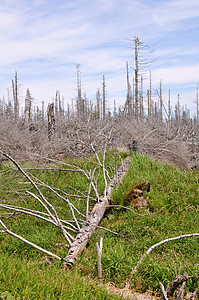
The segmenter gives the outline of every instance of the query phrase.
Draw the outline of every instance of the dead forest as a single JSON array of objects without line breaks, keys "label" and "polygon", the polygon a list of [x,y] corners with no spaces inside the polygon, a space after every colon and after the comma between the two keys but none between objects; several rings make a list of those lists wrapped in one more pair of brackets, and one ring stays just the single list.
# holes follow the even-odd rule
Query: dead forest
[{"label": "dead forest", "polygon": [[[97,90],[95,100],[87,99],[82,90],[81,73],[80,67],[76,66],[77,95],[70,105],[62,96],[60,91],[56,91],[54,100],[47,105],[43,101],[40,106],[34,106],[34,103],[29,87],[23,100],[19,96],[20,86],[17,71],[11,83],[12,97],[0,99],[0,165],[6,161],[12,161],[19,171],[33,187],[38,194],[28,191],[28,195],[40,202],[46,212],[3,204],[0,205],[2,209],[11,211],[11,217],[14,213],[30,215],[51,223],[60,229],[70,247],[67,256],[61,257],[30,242],[8,229],[4,222],[0,220],[3,230],[0,232],[6,232],[51,256],[73,265],[77,257],[82,253],[92,234],[100,222],[109,203],[113,186],[119,184],[128,169],[129,157],[125,158],[121,166],[115,166],[114,176],[111,178],[105,166],[105,157],[107,149],[114,149],[118,151],[145,153],[149,156],[175,165],[182,170],[197,168],[199,164],[199,149],[198,145],[199,123],[198,90],[196,94],[196,115],[193,116],[187,108],[181,106],[179,99],[173,108],[171,104],[171,97],[170,90],[167,97],[163,96],[161,80],[158,91],[153,89],[150,72],[150,81],[147,91],[143,90],[143,78],[138,54],[140,42],[138,38],[134,38],[135,46],[135,71],[133,81],[129,73],[129,66],[126,62],[126,75],[127,91],[122,105],[117,107],[115,101],[113,110],[108,109],[107,84],[105,75],[102,79],[101,88]],[[96,161],[94,171],[89,171],[74,165],[65,164],[65,169],[59,171],[79,172],[84,174],[89,183],[86,199],[86,211],[84,216],[73,203],[60,193],[64,192],[42,182],[38,178],[31,176],[20,166],[21,162],[33,161],[35,166],[39,166],[40,162],[49,162],[54,164],[55,160],[64,162],[65,157],[90,159],[91,155],[95,156]],[[63,200],[67,202],[72,221],[63,220],[59,217],[55,207],[50,203],[42,191],[48,190]],[[105,188],[103,193],[99,194],[97,184],[97,178],[101,171]],[[91,190],[94,191],[96,202],[92,209],[89,205]],[[165,289],[161,287],[164,295],[163,299],[167,299]],[[121,179],[116,174],[116,169],[120,172]],[[153,249],[155,245],[147,250],[149,254]],[[95,174],[98,167],[99,174]],[[175,238],[187,237],[187,235]],[[75,232],[76,238],[72,237]],[[84,221],[77,219],[81,217]]]},{"label": "dead forest", "polygon": [[96,92],[96,99],[88,100],[82,89],[82,82],[80,65],[76,65],[76,98],[72,100],[71,104],[62,97],[61,92],[56,90],[54,100],[47,105],[42,102],[41,107],[33,105],[31,91],[27,89],[24,101],[20,96],[20,86],[17,72],[12,80],[7,99],[0,99],[0,147],[18,159],[38,159],[42,156],[61,158],[69,156],[84,156],[90,153],[90,146],[91,142],[97,151],[104,147],[103,136],[109,137],[107,147],[119,149],[127,149],[131,152],[136,149],[149,155],[174,164],[183,169],[198,167],[198,140],[199,106],[198,85],[196,89],[196,115],[191,114],[187,107],[181,106],[179,94],[176,105],[171,105],[171,93],[169,89],[167,96],[163,95],[161,79],[158,90],[153,88],[151,70],[149,74],[149,81],[147,90],[143,90],[143,82],[147,71],[154,60],[149,54],[149,47],[135,36],[131,41],[134,60],[133,77],[130,73],[128,61],[126,64],[126,82],[127,90],[123,100],[123,105],[117,106],[115,100],[112,111],[108,108],[107,85],[105,76],[103,76],[101,86]]},{"label": "dead forest", "polygon": [[108,137],[107,148],[114,148],[119,150],[126,149],[130,151],[138,150],[149,155],[176,165],[181,169],[185,169],[197,167],[198,163],[198,125],[199,121],[198,106],[198,101],[196,101],[197,109],[197,114],[193,118],[187,108],[181,107],[179,98],[173,109],[171,105],[170,90],[167,101],[163,100],[161,82],[155,98],[153,88],[150,81],[149,88],[145,93],[142,89],[142,77],[136,79],[134,84],[131,87],[127,62],[127,93],[124,97],[124,105],[117,108],[115,102],[113,112],[108,109],[107,100],[106,81],[104,75],[102,81],[102,92],[99,88],[96,94],[96,99],[93,101],[87,99],[83,95],[81,84],[81,74],[79,66],[77,66],[77,94],[76,99],[66,106],[60,92],[56,91],[54,101],[45,106],[43,101],[40,109],[39,106],[33,106],[31,92],[27,89],[25,98],[22,104],[22,99],[19,100],[19,89],[18,76],[17,71],[12,82],[12,91],[13,99],[0,99],[0,147],[6,152],[13,155],[17,160],[38,160],[42,157],[57,158],[63,158],[69,156],[80,157],[84,157],[92,152],[89,146],[92,142],[97,151],[103,149],[104,145],[104,136]]}]

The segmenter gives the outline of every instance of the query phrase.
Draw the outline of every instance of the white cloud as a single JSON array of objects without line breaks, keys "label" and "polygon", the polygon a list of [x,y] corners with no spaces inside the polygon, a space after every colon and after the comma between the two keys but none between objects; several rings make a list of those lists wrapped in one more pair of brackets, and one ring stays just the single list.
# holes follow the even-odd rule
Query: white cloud
[{"label": "white cloud", "polygon": [[153,17],[154,22],[158,25],[162,27],[164,27],[168,25],[172,26],[175,22],[176,26],[180,20],[181,21],[197,17],[199,16],[199,3],[198,1],[194,1],[180,0],[182,1],[175,0],[177,1],[160,2],[160,4],[152,11],[154,11],[152,15]]},{"label": "white cloud", "polygon": [[164,83],[169,84],[179,84],[194,82],[198,82],[199,80],[199,64],[198,64],[194,66],[188,66],[174,67],[157,69],[153,70],[153,79],[156,83],[157,82],[161,79]]},{"label": "white cloud", "polygon": [[[112,100],[115,96],[119,102],[119,95],[121,95],[121,102],[125,100],[126,92],[125,61],[133,62],[133,51],[129,47],[133,44],[126,39],[131,39],[136,35],[146,42],[152,43],[157,42],[156,53],[160,58],[154,69],[152,74],[154,82],[158,82],[161,78],[165,84],[179,85],[198,81],[199,67],[199,61],[192,61],[193,58],[197,59],[199,45],[196,39],[192,38],[191,44],[187,43],[187,39],[177,31],[188,27],[190,36],[198,33],[199,22],[197,18],[199,14],[199,2],[192,0],[188,2],[184,0],[145,1],[141,0],[99,0],[95,1],[87,0],[79,0],[69,1],[61,0],[57,2],[53,0],[2,0],[0,4],[0,64],[1,90],[5,90],[10,83],[10,78],[16,68],[22,77],[24,88],[29,87],[35,99],[48,101],[52,99],[56,89],[60,89],[63,95],[67,98],[74,97],[75,81],[75,64],[82,65],[82,77],[87,94],[93,96],[101,83],[102,74],[106,74],[107,80],[108,95]],[[180,45],[175,40],[175,36],[180,40]]]}]

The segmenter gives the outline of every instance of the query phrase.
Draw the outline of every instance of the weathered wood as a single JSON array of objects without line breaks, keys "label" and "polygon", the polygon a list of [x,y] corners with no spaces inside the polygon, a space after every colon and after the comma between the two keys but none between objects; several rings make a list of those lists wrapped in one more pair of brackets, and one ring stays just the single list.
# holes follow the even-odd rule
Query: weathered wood
[{"label": "weathered wood", "polygon": [[50,141],[55,132],[55,123],[54,108],[54,103],[52,103],[48,105],[48,137],[49,141]]},{"label": "weathered wood", "polygon": [[30,122],[31,108],[31,98],[30,91],[28,88],[26,92],[25,104],[24,119],[24,125],[27,126],[28,126],[29,122]]},{"label": "weathered wood", "polygon": [[102,275],[101,260],[101,251],[98,243],[97,241],[96,246],[97,258],[98,272],[98,277],[99,285],[102,281]]},{"label": "weathered wood", "polygon": [[172,297],[176,289],[186,281],[190,279],[190,275],[189,277],[187,273],[185,273],[185,274],[177,276],[168,286],[166,290],[166,297],[167,297],[166,299],[164,293],[161,298],[161,300],[170,299],[168,298]]},{"label": "weathered wood", "polygon": [[165,243],[178,240],[184,238],[192,237],[195,236],[199,236],[199,233],[193,233],[191,234],[187,234],[171,238],[166,239],[161,241],[157,243],[152,246],[146,251],[138,262],[137,264],[132,271],[130,276],[128,280],[130,281],[132,277],[132,275],[136,273],[138,269],[138,268],[142,262],[144,258],[152,252],[155,248],[160,246]]},{"label": "weathered wood", "polygon": [[97,202],[90,213],[88,221],[83,225],[80,231],[77,235],[75,239],[72,243],[68,253],[66,257],[63,258],[63,261],[67,262],[67,264],[73,265],[76,259],[81,255],[89,240],[96,228],[100,222],[109,204],[110,199],[112,191],[112,188],[122,182],[122,180],[124,176],[128,170],[130,162],[130,157],[126,157],[118,170],[116,174],[110,181],[103,195],[99,198],[99,202]]}]

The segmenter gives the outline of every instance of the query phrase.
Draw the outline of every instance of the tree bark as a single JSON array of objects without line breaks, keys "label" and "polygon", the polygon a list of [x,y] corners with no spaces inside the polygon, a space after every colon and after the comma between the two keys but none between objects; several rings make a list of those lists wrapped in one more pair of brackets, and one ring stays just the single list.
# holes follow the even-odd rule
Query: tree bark
[{"label": "tree bark", "polygon": [[108,207],[112,191],[112,188],[122,182],[122,180],[128,170],[130,162],[130,157],[126,157],[118,170],[116,174],[110,181],[103,195],[100,197],[99,202],[96,203],[91,212],[88,220],[82,227],[80,231],[77,235],[75,239],[72,243],[68,253],[66,257],[62,259],[68,264],[73,265],[76,259],[81,255],[89,240],[92,235],[103,217],[107,207]]},{"label": "tree bark", "polygon": [[177,276],[168,286],[166,290],[166,295],[163,294],[161,298],[161,300],[165,300],[165,298],[168,299],[173,296],[174,293],[176,289],[186,281],[190,279],[190,278],[187,274],[186,272],[185,274]]}]

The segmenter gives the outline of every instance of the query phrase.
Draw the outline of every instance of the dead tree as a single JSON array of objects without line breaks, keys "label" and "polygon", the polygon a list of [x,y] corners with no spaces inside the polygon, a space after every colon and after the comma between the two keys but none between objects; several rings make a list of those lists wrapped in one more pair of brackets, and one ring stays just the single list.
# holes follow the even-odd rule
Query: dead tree
[{"label": "dead tree", "polygon": [[103,119],[105,122],[106,118],[106,88],[105,75],[103,75],[102,87],[103,89],[102,97],[103,105]]},{"label": "dead tree", "polygon": [[80,65],[78,65],[76,66],[77,76],[77,98],[76,102],[77,112],[77,116],[78,120],[83,120],[84,118],[84,100],[82,96],[82,89],[81,76]]},{"label": "dead tree", "polygon": [[144,110],[143,95],[143,77],[141,76],[140,92],[139,95],[140,93],[139,100],[139,111],[140,119],[143,119],[144,117]]},{"label": "dead tree", "polygon": [[54,109],[54,103],[52,103],[48,105],[48,137],[49,141],[50,141],[52,137],[55,133],[55,124]]},{"label": "dead tree", "polygon": [[41,117],[42,127],[44,124],[45,118],[44,105],[44,101],[42,101],[42,108],[41,113]]},{"label": "dead tree", "polygon": [[59,91],[56,91],[55,98],[55,119],[58,120],[59,118],[59,105],[60,95]]},{"label": "dead tree", "polygon": [[68,264],[73,265],[76,259],[81,255],[89,240],[102,218],[105,212],[107,207],[108,207],[113,187],[121,182],[128,169],[129,165],[130,159],[128,156],[124,161],[121,166],[118,170],[116,175],[111,179],[109,183],[105,188],[103,195],[100,197],[98,202],[96,203],[91,212],[89,218],[86,223],[82,226],[81,230],[76,237],[71,246],[67,255],[63,260],[68,263]]},{"label": "dead tree", "polygon": [[135,49],[135,119],[138,120],[138,97],[139,93],[138,90],[139,92],[138,83],[139,70],[138,59],[138,47],[140,42],[138,37],[134,37]]},{"label": "dead tree", "polygon": [[196,92],[196,113],[197,123],[199,120],[199,96],[198,89],[198,85],[197,83]]},{"label": "dead tree", "polygon": [[152,75],[151,77],[151,72],[150,70],[150,75],[149,90],[149,117],[151,117],[152,111],[152,77],[151,79]]},{"label": "dead tree", "polygon": [[175,106],[175,119],[177,124],[179,125],[180,124],[181,116],[181,111],[180,100],[180,96],[178,93],[178,98],[177,102]]},{"label": "dead tree", "polygon": [[[148,53],[144,53],[147,48],[148,50],[148,46],[141,42],[139,38],[135,36],[133,40],[134,44],[134,61],[135,81],[135,98],[134,102],[135,116],[136,121],[138,121],[139,118],[139,82],[142,81],[141,78],[145,72],[146,67],[148,67],[153,61],[154,63],[154,59],[150,59],[145,55]],[[149,95],[150,101],[151,103],[151,72],[150,74],[150,90]],[[140,108],[140,111],[142,111],[142,108]],[[142,101],[142,97],[140,97],[140,98]],[[142,82],[141,85],[142,87]],[[141,93],[142,95],[142,90]]]},{"label": "dead tree", "polygon": [[163,114],[163,106],[162,91],[162,83],[160,79],[160,91],[159,95],[160,107],[160,113],[159,111],[160,117],[160,122],[162,122]]},{"label": "dead tree", "polygon": [[[61,258],[45,249],[44,249],[28,240],[16,234],[7,227],[0,218],[0,223],[3,228],[3,232],[10,234],[19,239],[41,251],[58,259],[66,262],[70,264],[73,264],[75,260],[83,251],[89,239],[101,220],[108,205],[113,187],[121,182],[128,169],[130,159],[129,157],[125,159],[115,176],[111,179],[105,167],[105,158],[108,139],[104,135],[99,133],[99,139],[107,140],[104,149],[103,158],[100,159],[93,144],[85,144],[82,140],[82,144],[91,149],[96,157],[95,167],[92,173],[77,166],[68,164],[63,162],[62,163],[65,168],[58,168],[59,171],[70,172],[81,172],[86,177],[89,182],[88,194],[86,201],[86,214],[80,213],[78,210],[65,195],[68,195],[66,193],[48,185],[37,178],[33,177],[28,173],[18,164],[16,160],[2,150],[0,148],[0,154],[13,162],[13,163],[26,179],[34,188],[35,192],[27,191],[27,193],[42,205],[46,212],[42,212],[23,207],[19,207],[2,203],[0,204],[0,208],[8,210],[17,213],[21,213],[35,217],[51,223],[60,229],[66,240],[70,248],[68,254],[65,258]],[[67,203],[70,209],[72,216],[72,221],[68,220],[62,220],[59,216],[55,206],[49,201],[39,187],[41,186],[48,190]],[[95,168],[98,167],[100,172],[102,172],[105,186],[103,195],[99,196],[94,179]],[[96,203],[89,214],[89,203],[91,188],[94,190],[96,197]],[[77,219],[76,214],[80,215],[81,217],[85,218],[85,221],[81,221]],[[69,231],[77,234],[76,238],[73,237]],[[52,104],[49,105],[49,110],[53,108]]]},{"label": "dead tree", "polygon": [[26,92],[25,102],[25,106],[24,119],[24,125],[27,126],[29,125],[31,113],[31,98],[30,91],[28,88]]},{"label": "dead tree", "polygon": [[17,122],[19,118],[19,106],[18,91],[18,78],[17,71],[15,71],[15,77],[13,81],[12,79],[12,86],[13,96],[14,106],[14,110],[15,122]]},{"label": "dead tree", "polygon": [[101,103],[100,95],[100,91],[98,88],[96,95],[96,99],[97,103],[96,108],[96,114],[97,120],[100,120],[101,119],[100,110],[100,101]]},{"label": "dead tree", "polygon": [[129,119],[130,120],[131,120],[132,114],[132,94],[130,82],[129,77],[128,62],[126,62],[126,68],[127,84],[127,94],[126,101],[127,115]]},{"label": "dead tree", "polygon": [[168,106],[168,133],[170,133],[171,119],[171,103],[170,90],[169,91]]}]

